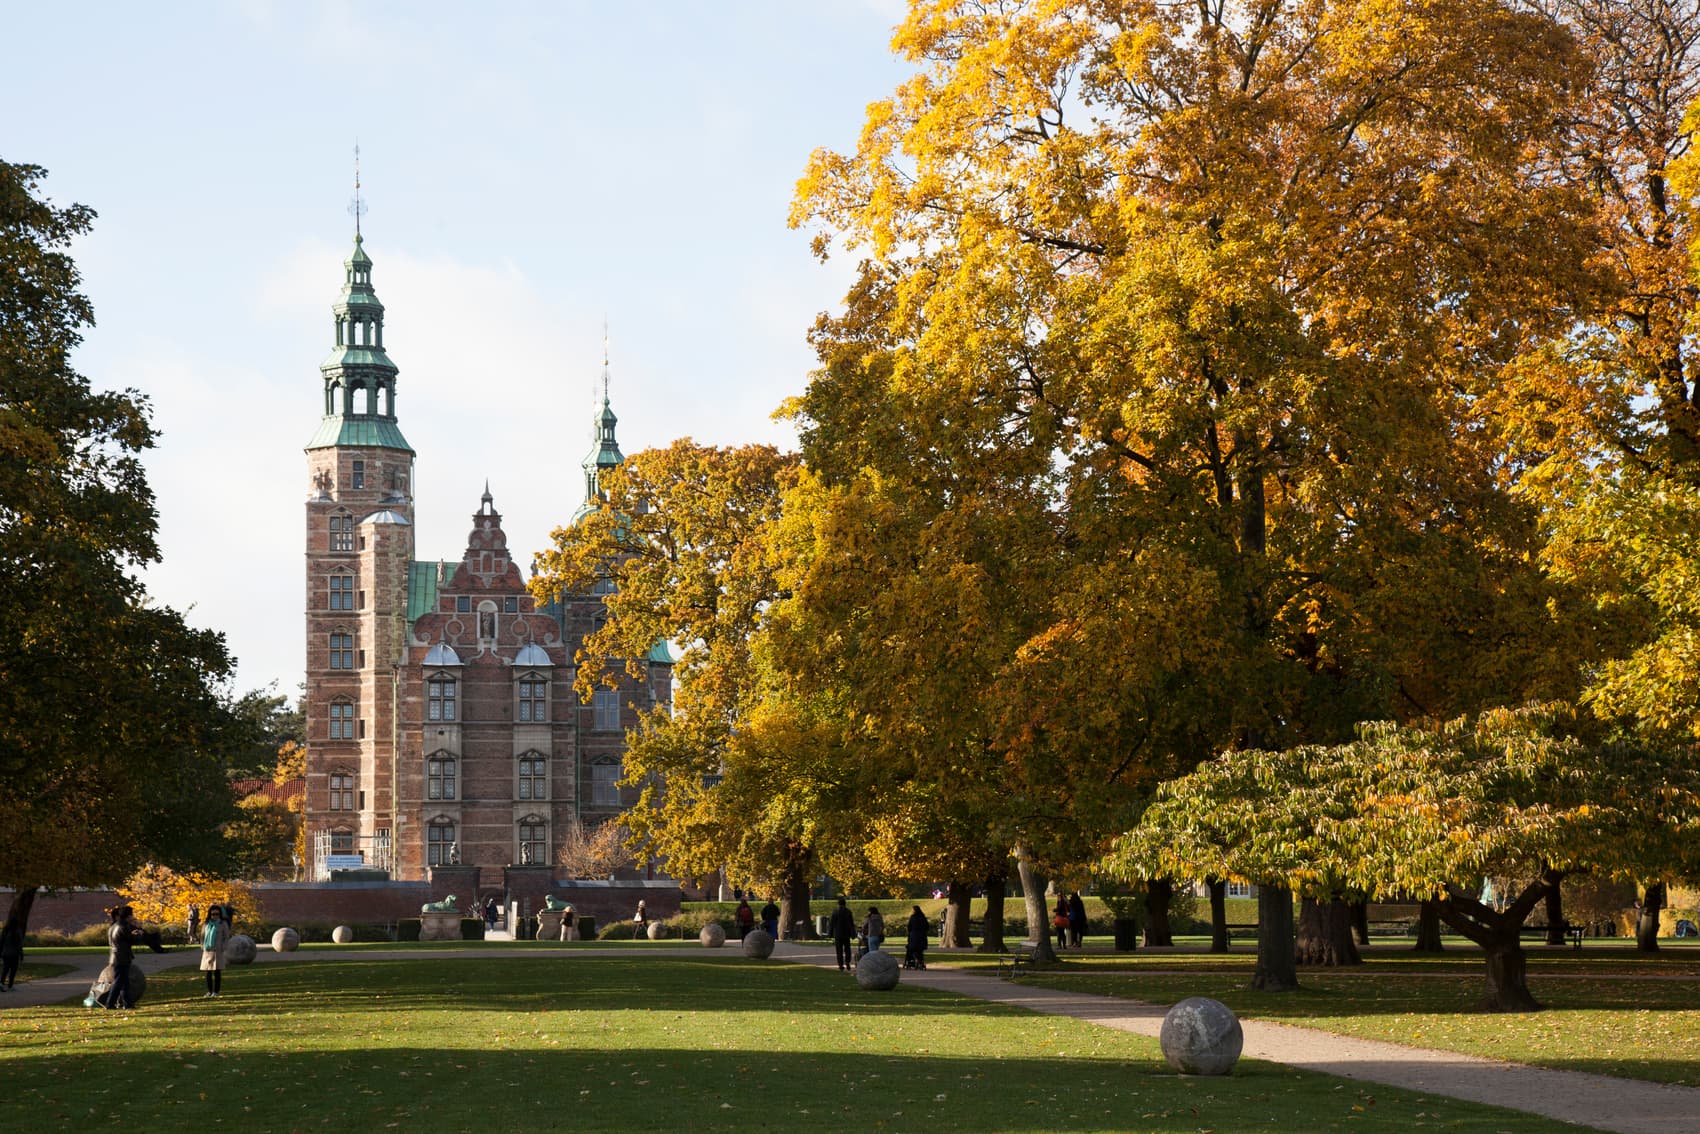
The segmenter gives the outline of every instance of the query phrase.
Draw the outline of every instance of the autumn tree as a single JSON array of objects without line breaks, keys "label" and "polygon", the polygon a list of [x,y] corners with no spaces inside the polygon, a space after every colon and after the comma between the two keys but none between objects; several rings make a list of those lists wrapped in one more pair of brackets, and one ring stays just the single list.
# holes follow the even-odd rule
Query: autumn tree
[{"label": "autumn tree", "polygon": [[682,876],[707,876],[724,865],[730,876],[781,891],[783,933],[807,918],[808,888],[815,871],[812,791],[804,758],[810,738],[808,714],[782,702],[754,655],[764,612],[778,592],[762,535],[779,514],[781,496],[796,461],[768,446],[716,449],[683,439],[664,449],[636,453],[602,479],[603,498],[593,511],[553,534],[554,547],[539,555],[532,588],[543,599],[562,593],[589,593],[598,577],[611,581],[605,624],[585,641],[577,658],[579,692],[588,699],[598,684],[617,685],[620,673],[640,677],[656,644],[671,643],[679,650],[674,701],[647,714],[627,742],[626,781],[643,787],[640,801],[624,817],[635,844]]},{"label": "autumn tree", "polygon": [[579,879],[606,879],[614,876],[615,872],[635,864],[635,857],[626,844],[630,834],[619,821],[608,821],[589,829],[575,822],[561,841],[556,860],[569,877]]},{"label": "autumn tree", "polygon": [[[1373,897],[1417,896],[1437,900],[1441,918],[1486,953],[1487,989],[1479,1007],[1489,1011],[1530,1011],[1541,1007],[1528,990],[1520,927],[1547,890],[1547,872],[1583,873],[1599,879],[1632,877],[1649,867],[1691,871],[1697,854],[1685,832],[1700,807],[1700,779],[1690,753],[1675,754],[1632,741],[1581,737],[1593,727],[1567,707],[1515,711],[1497,710],[1432,729],[1368,723],[1348,744],[1231,752],[1170,783],[1110,860],[1123,869],[1237,877],[1323,896],[1346,886]],[[1484,875],[1525,879],[1500,911],[1478,899]]]},{"label": "autumn tree", "polygon": [[[995,725],[968,714],[1013,802],[1064,811],[1025,825],[1092,845],[1109,836],[1133,799],[1211,752],[1343,739],[1362,718],[1439,716],[1563,687],[1570,678],[1547,645],[1546,582],[1528,566],[1537,532],[1528,508],[1510,499],[1477,403],[1484,383],[1529,342],[1564,332],[1586,283],[1587,211],[1576,188],[1549,174],[1548,140],[1584,70],[1571,37],[1547,18],[1487,0],[1160,3],[1155,0],[1047,0],[996,6],[936,0],[915,3],[893,42],[920,72],[870,111],[855,154],[816,153],[799,189],[792,220],[815,227],[822,254],[842,245],[866,256],[843,315],[823,326],[823,347],[862,351],[868,372],[887,374],[861,418],[879,439],[909,431],[934,447],[902,446],[899,457],[952,489],[911,554],[945,586],[957,578],[933,531],[995,509],[1011,518],[997,560],[1036,581],[986,649],[980,706],[1000,706]],[[1265,886],[1263,936],[1290,939],[1287,895]],[[1269,947],[1266,985],[1291,986],[1292,959]],[[888,674],[915,651],[906,639],[885,656]]]},{"label": "autumn tree", "polygon": [[247,739],[220,695],[231,664],[220,634],[190,629],[178,613],[149,601],[136,573],[158,557],[155,507],[139,455],[155,443],[144,397],[132,390],[98,391],[71,367],[69,357],[93,315],[66,247],[89,228],[94,213],[80,204],[58,207],[37,196],[45,172],[36,166],[0,163],[0,710],[0,773],[8,787],[0,812],[0,878],[17,889],[7,920],[25,925],[38,888],[117,884],[147,861],[183,869],[218,865],[226,848],[221,831],[234,812],[223,761]]}]

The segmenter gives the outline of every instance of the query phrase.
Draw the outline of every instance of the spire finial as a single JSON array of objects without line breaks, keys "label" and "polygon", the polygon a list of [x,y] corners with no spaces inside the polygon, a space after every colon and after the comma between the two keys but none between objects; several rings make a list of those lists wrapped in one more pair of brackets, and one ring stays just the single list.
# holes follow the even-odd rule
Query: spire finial
[{"label": "spire finial", "polygon": [[361,194],[360,167],[360,148],[357,141],[354,147],[354,195],[349,206],[349,212],[354,217],[356,224],[356,237],[358,242],[361,238],[360,218],[368,210]]},{"label": "spire finial", "polygon": [[609,395],[609,373],[610,359],[608,321],[605,314],[604,319],[604,331],[603,340],[604,352],[602,376],[603,396],[604,403],[608,403]]}]

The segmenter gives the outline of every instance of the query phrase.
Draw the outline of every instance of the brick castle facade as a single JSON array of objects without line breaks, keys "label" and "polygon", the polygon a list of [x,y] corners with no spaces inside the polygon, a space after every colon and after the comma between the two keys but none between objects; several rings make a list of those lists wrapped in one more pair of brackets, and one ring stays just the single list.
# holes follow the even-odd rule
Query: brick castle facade
[{"label": "brick castle facade", "polygon": [[[413,450],[400,432],[395,405],[397,369],[384,351],[383,310],[371,285],[371,264],[358,233],[335,314],[335,349],[321,365],[324,415],[306,450],[310,488],[305,511],[305,587],[307,767],[305,821],[312,879],[326,879],[334,869],[386,870],[395,879],[425,879],[431,867],[457,863],[490,867],[551,864],[564,840],[619,813],[629,801],[619,787],[625,730],[635,725],[638,712],[670,698],[672,666],[664,645],[648,659],[646,679],[599,692],[593,704],[582,704],[573,690],[575,650],[603,616],[600,594],[570,595],[544,608],[528,593],[487,485],[472,520],[465,550],[454,560],[420,560],[414,545]],[[598,474],[621,460],[605,388],[594,448],[585,462],[587,506],[596,498]]]}]

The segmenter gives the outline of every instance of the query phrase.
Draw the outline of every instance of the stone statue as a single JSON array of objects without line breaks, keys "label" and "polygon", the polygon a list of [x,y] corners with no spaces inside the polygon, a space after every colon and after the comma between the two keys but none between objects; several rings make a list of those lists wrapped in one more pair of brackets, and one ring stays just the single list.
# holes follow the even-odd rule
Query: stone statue
[{"label": "stone statue", "polygon": [[546,895],[545,900],[545,909],[552,911],[562,911],[570,907],[567,902],[556,898],[552,895]]},{"label": "stone statue", "polygon": [[313,485],[321,498],[328,497],[331,485],[330,477],[327,471],[321,469],[313,475]]},{"label": "stone statue", "polygon": [[451,894],[441,901],[424,903],[421,908],[421,913],[454,913],[458,912],[457,898],[455,894]]},{"label": "stone statue", "polygon": [[449,851],[449,865],[459,865],[461,862],[461,850],[458,841],[451,843]]}]

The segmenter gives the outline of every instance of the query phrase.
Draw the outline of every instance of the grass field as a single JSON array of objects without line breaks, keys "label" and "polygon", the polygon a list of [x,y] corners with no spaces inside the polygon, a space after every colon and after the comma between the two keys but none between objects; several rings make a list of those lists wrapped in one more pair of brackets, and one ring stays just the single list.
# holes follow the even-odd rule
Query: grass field
[{"label": "grass field", "polygon": [[367,959],[299,959],[235,969],[220,1000],[203,1000],[198,972],[170,969],[153,977],[140,1010],[109,1014],[70,1006],[0,1012],[0,1074],[7,1086],[3,1123],[8,1133],[117,1122],[139,1129],[346,1130],[450,1130],[483,1126],[583,1129],[991,1131],[1417,1130],[1534,1132],[1575,1128],[1521,1115],[1247,1062],[1229,1079],[1187,1079],[1168,1072],[1152,1040],[907,986],[889,994],[866,994],[834,970],[660,951],[650,958],[619,958],[587,950],[570,957]]}]

